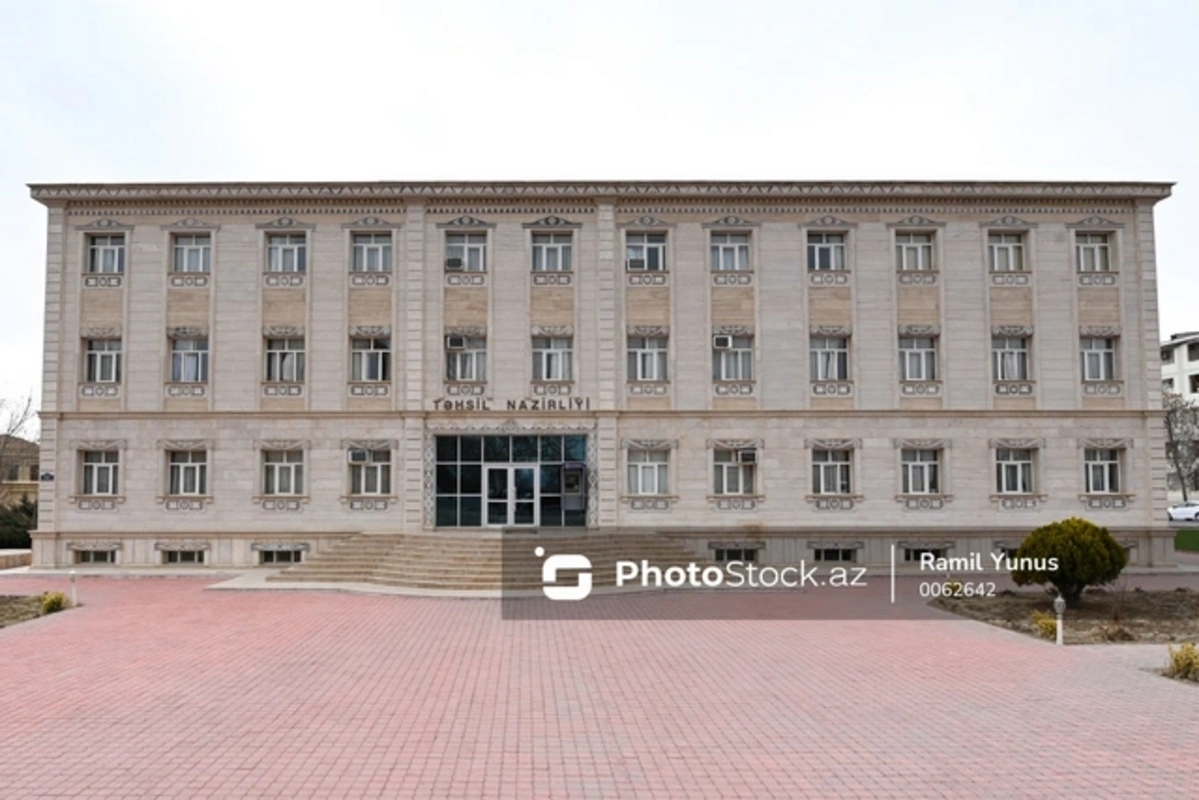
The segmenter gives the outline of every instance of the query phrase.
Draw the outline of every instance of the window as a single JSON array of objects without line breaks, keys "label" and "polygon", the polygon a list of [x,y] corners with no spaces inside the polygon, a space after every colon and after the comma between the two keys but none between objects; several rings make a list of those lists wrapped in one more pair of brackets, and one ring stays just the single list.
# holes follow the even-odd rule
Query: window
[{"label": "window", "polygon": [[121,379],[121,340],[117,339],[86,340],[85,369],[85,381],[89,383],[119,383]]},{"label": "window", "polygon": [[446,268],[454,270],[479,271],[486,271],[487,234],[482,233],[472,234],[447,234],[446,245]]},{"label": "window", "polygon": [[211,234],[198,234],[196,235],[178,235],[174,236],[173,259],[173,271],[183,273],[206,273],[210,271],[211,249]]},{"label": "window", "polygon": [[715,335],[713,339],[713,381],[753,381],[753,336]]},{"label": "window", "polygon": [[818,562],[856,562],[856,549],[852,548],[819,548],[814,548],[814,560]]},{"label": "window", "polygon": [[471,337],[450,335],[446,337],[446,377],[447,381],[466,382],[486,382],[486,360],[487,354],[485,337]]},{"label": "window", "polygon": [[743,562],[748,563],[757,561],[757,548],[735,548],[724,547],[720,548],[714,548],[714,560],[719,563],[738,562]]},{"label": "window", "polygon": [[1189,385],[1189,392],[1192,394],[1199,394],[1199,374],[1193,374],[1188,377]]},{"label": "window", "polygon": [[1076,246],[1077,267],[1079,271],[1088,272],[1106,272],[1111,270],[1109,247],[1109,235],[1101,233],[1078,233],[1075,238]]},{"label": "window", "polygon": [[390,380],[390,338],[353,338],[351,342],[351,382],[381,382]]},{"label": "window", "polygon": [[101,273],[122,274],[125,270],[125,237],[122,233],[113,235],[93,235],[88,237],[88,273]]},{"label": "window", "polygon": [[729,449],[716,449],[714,453],[714,495],[753,495],[756,474],[757,452],[753,449],[733,450]]},{"label": "window", "polygon": [[901,462],[902,494],[940,494],[940,451],[932,449],[901,449]]},{"label": "window", "polygon": [[205,451],[169,451],[168,456],[168,495],[197,495],[202,496],[207,494],[207,455]]},{"label": "window", "polygon": [[267,236],[268,254],[268,261],[267,268],[269,272],[306,272],[306,247],[307,239],[306,234],[271,234]]},{"label": "window", "polygon": [[998,381],[1020,381],[1029,380],[1030,371],[1029,364],[1029,340],[1024,337],[1013,337],[993,336],[992,341],[992,362],[993,380]]},{"label": "window", "polygon": [[298,549],[287,549],[283,550],[266,550],[260,551],[260,564],[302,563],[303,557],[303,551]]},{"label": "window", "polygon": [[1115,338],[1104,338],[1084,337],[1081,341],[1081,357],[1082,379],[1086,381],[1108,381],[1115,380]]},{"label": "window", "polygon": [[28,470],[28,480],[36,483],[39,479],[39,468],[37,464],[30,464]]},{"label": "window", "polygon": [[809,233],[807,239],[807,250],[808,270],[813,271],[838,271],[846,269],[845,234],[841,233]]},{"label": "window", "polygon": [[917,547],[913,548],[904,548],[904,562],[919,562],[926,556],[936,559],[941,559],[945,557],[946,552],[946,548],[936,548]]},{"label": "window", "polygon": [[901,381],[933,381],[937,379],[936,366],[937,360],[936,339],[932,337],[899,337],[899,373]]},{"label": "window", "polygon": [[208,341],[207,337],[198,339],[172,339],[171,344],[171,381],[176,383],[183,382],[207,382],[209,364]]},{"label": "window", "polygon": [[1162,388],[1163,392],[1174,392],[1174,383],[1175,383],[1173,378],[1169,378],[1167,379],[1163,379],[1162,384]]},{"label": "window", "polygon": [[811,381],[845,381],[849,379],[848,350],[848,338],[842,337],[812,337],[810,341],[810,351],[811,361],[810,365]]},{"label": "window", "polygon": [[1029,449],[996,448],[996,494],[1033,494],[1033,451]]},{"label": "window", "polygon": [[666,270],[666,234],[629,233],[626,237],[626,266],[628,270],[662,271]]},{"label": "window", "polygon": [[631,449],[628,453],[628,490],[630,495],[664,495],[669,493],[668,484],[668,469],[669,451],[663,450]]},{"label": "window", "polygon": [[991,271],[997,272],[1020,271],[1025,269],[1023,253],[1024,249],[1023,234],[1013,233],[990,233],[988,237],[989,265]]},{"label": "window", "polygon": [[299,383],[305,381],[305,340],[301,338],[267,339],[265,378],[266,382],[276,382]]},{"label": "window", "polygon": [[933,235],[928,233],[896,233],[896,254],[897,270],[902,271],[928,271],[934,269],[933,260]]},{"label": "window", "polygon": [[1100,449],[1088,448],[1084,450],[1086,494],[1105,494],[1118,493],[1120,489],[1120,451],[1116,449]]},{"label": "window", "polygon": [[20,480],[20,463],[12,462],[7,465],[6,472],[6,480],[10,482],[15,482]]},{"label": "window", "polygon": [[749,256],[749,234],[717,234],[713,233],[711,237],[710,247],[711,255],[711,270],[716,271],[744,271],[750,269]]},{"label": "window", "polygon": [[352,268],[353,272],[389,272],[392,268],[392,235],[388,233],[353,234],[353,247]]},{"label": "window", "polygon": [[263,450],[263,495],[302,495],[304,488],[304,455],[302,450]]},{"label": "window", "polygon": [[667,337],[628,337],[628,381],[667,381]]},{"label": "window", "polygon": [[1161,353],[1160,358],[1163,363],[1174,363],[1174,348],[1164,348],[1159,352]]},{"label": "window", "polygon": [[388,449],[378,450],[351,449],[348,453],[350,468],[350,495],[390,495],[391,453]]},{"label": "window", "polygon": [[1187,361],[1199,361],[1199,343],[1190,343],[1187,348]]},{"label": "window", "polygon": [[115,551],[75,551],[75,556],[74,560],[76,564],[115,564]]},{"label": "window", "polygon": [[533,381],[572,381],[572,357],[573,337],[534,337],[532,341],[533,359]]},{"label": "window", "polygon": [[205,555],[203,550],[165,550],[163,553],[163,564],[197,564],[202,565],[205,561]]},{"label": "window", "polygon": [[570,271],[572,267],[572,234],[566,233],[556,233],[554,234],[534,234],[532,238],[532,271]]},{"label": "window", "polygon": [[812,452],[812,493],[819,495],[847,495],[852,493],[851,472],[852,474],[851,450],[833,450],[817,449]]},{"label": "window", "polygon": [[115,451],[88,451],[82,453],[82,476],[81,495],[117,495],[119,491],[119,453]]}]

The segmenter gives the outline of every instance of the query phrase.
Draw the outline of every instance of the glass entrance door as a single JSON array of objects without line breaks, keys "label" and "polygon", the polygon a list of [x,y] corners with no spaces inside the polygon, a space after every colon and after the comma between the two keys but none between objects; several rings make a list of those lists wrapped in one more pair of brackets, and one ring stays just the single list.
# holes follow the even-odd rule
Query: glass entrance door
[{"label": "glass entrance door", "polygon": [[536,467],[488,465],[486,477],[487,506],[486,513],[487,525],[492,527],[515,526],[536,526],[538,522],[538,492],[537,471]]}]

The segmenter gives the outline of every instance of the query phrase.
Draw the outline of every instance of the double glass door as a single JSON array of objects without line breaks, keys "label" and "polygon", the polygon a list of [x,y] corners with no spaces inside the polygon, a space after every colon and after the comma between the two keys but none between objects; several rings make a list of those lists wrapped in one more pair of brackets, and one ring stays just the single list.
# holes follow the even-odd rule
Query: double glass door
[{"label": "double glass door", "polygon": [[510,526],[538,526],[538,469],[532,466],[486,465],[486,525],[495,527]]}]

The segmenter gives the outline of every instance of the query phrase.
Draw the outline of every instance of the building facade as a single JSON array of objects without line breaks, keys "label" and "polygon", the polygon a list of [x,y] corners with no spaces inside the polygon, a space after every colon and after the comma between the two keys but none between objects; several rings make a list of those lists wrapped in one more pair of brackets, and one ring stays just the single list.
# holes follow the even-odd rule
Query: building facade
[{"label": "building facade", "polygon": [[1199,403],[1199,332],[1187,332],[1173,335],[1161,345],[1162,379],[1163,392],[1176,394],[1189,402]]},{"label": "building facade", "polygon": [[1170,184],[1002,183],[546,183],[34,185],[32,195],[49,209],[39,530],[34,533],[35,565],[200,563],[235,566],[289,562],[357,533],[415,531],[486,535],[511,528],[660,531],[723,557],[746,550],[763,562],[829,561],[883,564],[895,544],[902,557],[1008,548],[1038,524],[1078,514],[1110,527],[1139,564],[1171,564],[1174,546],[1161,518],[1166,496],[1154,250],[1153,205],[1170,194]]},{"label": "building facade", "polygon": [[36,502],[39,486],[39,449],[37,443],[17,436],[0,434],[0,506],[5,506],[21,502],[24,497]]}]

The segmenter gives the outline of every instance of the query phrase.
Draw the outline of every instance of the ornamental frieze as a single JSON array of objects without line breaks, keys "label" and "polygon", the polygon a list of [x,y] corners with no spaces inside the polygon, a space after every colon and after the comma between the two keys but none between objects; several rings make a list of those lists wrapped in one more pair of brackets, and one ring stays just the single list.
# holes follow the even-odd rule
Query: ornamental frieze
[{"label": "ornamental frieze", "polygon": [[907,325],[898,325],[898,333],[902,336],[939,336],[941,332],[941,326],[938,324],[921,325],[909,324]]},{"label": "ornamental frieze", "polygon": [[809,327],[809,334],[812,336],[837,337],[846,337],[852,335],[852,327],[848,325],[820,325],[814,324]]},{"label": "ornamental frieze", "polygon": [[341,227],[345,229],[380,228],[395,228],[400,226],[396,223],[393,223],[380,217],[373,215],[366,215],[352,222],[344,223]]},{"label": "ornamental frieze", "polygon": [[255,227],[261,230],[311,230],[315,228],[314,224],[301,222],[290,216],[281,216],[276,219],[265,223],[258,223]]},{"label": "ornamental frieze", "polygon": [[305,326],[295,326],[277,325],[275,326],[263,326],[262,333],[264,337],[284,338],[303,337],[305,334]]},{"label": "ornamental frieze", "polygon": [[549,215],[539,220],[523,224],[522,227],[526,229],[544,229],[548,228],[557,229],[579,229],[583,227],[581,223],[572,222],[562,217],[555,215]]},{"label": "ornamental frieze", "polygon": [[1119,337],[1122,333],[1122,329],[1120,325],[1085,325],[1080,327],[1079,331],[1081,336],[1090,337]]},{"label": "ornamental frieze", "polygon": [[1034,331],[1033,326],[1011,325],[992,325],[991,332],[993,336],[1014,337],[1025,337],[1033,335]]},{"label": "ornamental frieze", "polygon": [[219,230],[220,226],[214,223],[210,223],[195,217],[188,217],[173,223],[160,226],[162,230],[171,231],[215,231]]},{"label": "ornamental frieze", "polygon": [[350,337],[379,337],[391,335],[391,325],[355,325],[348,328],[348,333]]},{"label": "ornamental frieze", "polygon": [[826,439],[804,439],[804,449],[835,450],[853,450],[861,447],[861,439],[857,438],[834,439],[830,438]]}]

